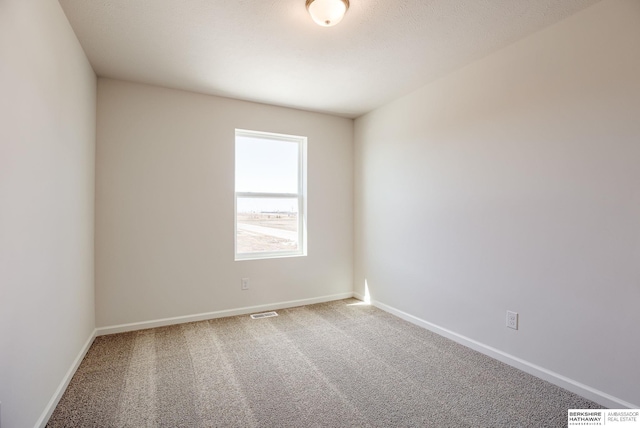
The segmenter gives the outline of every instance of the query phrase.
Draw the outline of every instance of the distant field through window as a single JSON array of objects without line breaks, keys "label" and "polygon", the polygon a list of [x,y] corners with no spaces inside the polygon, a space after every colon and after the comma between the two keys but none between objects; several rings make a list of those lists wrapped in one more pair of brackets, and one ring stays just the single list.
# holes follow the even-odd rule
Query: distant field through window
[{"label": "distant field through window", "polygon": [[235,259],[239,260],[306,255],[305,197],[306,137],[241,130],[236,130],[235,141]]}]

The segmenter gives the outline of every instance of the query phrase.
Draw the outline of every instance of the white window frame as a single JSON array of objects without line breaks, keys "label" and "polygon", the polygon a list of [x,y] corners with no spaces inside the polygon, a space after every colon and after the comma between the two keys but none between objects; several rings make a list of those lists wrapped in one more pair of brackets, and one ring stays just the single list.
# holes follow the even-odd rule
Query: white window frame
[{"label": "white window frame", "polygon": [[[239,136],[258,138],[287,142],[293,142],[298,144],[298,188],[296,193],[240,192],[235,191],[235,161],[234,164],[234,189],[235,193],[234,206],[234,245],[235,261],[307,256],[307,223],[306,219],[307,203],[307,176],[306,172],[307,162],[307,137],[302,136],[256,131],[241,129],[235,129],[235,139]],[[285,199],[296,198],[298,202],[298,249],[290,251],[270,251],[246,253],[238,253],[237,237],[238,229],[238,216],[237,207],[239,198],[281,198]]]}]

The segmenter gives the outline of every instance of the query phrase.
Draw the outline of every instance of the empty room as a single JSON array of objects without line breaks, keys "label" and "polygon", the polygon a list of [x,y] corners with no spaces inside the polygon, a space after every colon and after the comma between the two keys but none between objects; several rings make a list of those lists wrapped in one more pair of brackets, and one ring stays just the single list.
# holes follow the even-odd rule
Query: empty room
[{"label": "empty room", "polygon": [[0,0],[0,427],[475,427],[640,426],[640,0],[284,0],[262,1],[175,0]]}]

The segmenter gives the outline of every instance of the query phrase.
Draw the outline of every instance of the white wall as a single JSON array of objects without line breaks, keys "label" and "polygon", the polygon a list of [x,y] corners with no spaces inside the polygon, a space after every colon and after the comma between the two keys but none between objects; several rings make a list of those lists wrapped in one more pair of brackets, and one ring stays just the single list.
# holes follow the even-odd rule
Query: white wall
[{"label": "white wall", "polygon": [[[640,343],[637,339],[640,314],[640,3],[636,0],[605,0],[562,22],[479,61],[356,120],[355,128],[356,172],[356,291],[362,294],[365,279],[374,300],[551,371],[620,400],[640,406]],[[505,310],[520,312],[520,331],[505,328]]]},{"label": "white wall", "polygon": [[[98,326],[103,327],[297,300],[318,298],[352,292],[353,267],[353,121],[330,116],[101,78],[98,85],[96,172],[96,317]],[[234,128],[308,136],[308,257],[253,261],[234,261]],[[240,291],[241,277],[250,277],[251,290]]]},{"label": "white wall", "polygon": [[9,428],[34,426],[94,330],[93,241],[94,207],[94,173],[96,78],[70,26],[57,1],[41,0],[2,0],[0,4],[0,375],[1,426]]}]

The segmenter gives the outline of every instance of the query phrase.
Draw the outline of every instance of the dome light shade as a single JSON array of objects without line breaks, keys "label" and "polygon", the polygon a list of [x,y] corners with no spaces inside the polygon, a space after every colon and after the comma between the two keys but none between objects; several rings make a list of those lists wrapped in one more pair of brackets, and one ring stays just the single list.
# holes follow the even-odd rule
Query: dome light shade
[{"label": "dome light shade", "polygon": [[306,0],[306,7],[313,20],[320,26],[328,27],[336,25],[341,21],[349,7],[349,0]]}]

